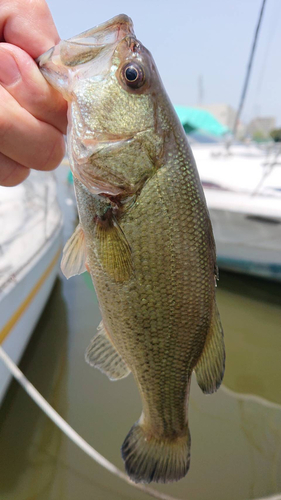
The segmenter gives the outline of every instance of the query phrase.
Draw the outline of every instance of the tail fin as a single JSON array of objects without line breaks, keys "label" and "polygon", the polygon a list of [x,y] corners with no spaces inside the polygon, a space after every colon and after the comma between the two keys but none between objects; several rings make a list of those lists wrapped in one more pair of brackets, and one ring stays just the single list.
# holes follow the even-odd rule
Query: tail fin
[{"label": "tail fin", "polygon": [[187,426],[185,434],[172,440],[172,439],[161,440],[147,435],[141,425],[137,422],[131,429],[122,446],[122,456],[125,463],[125,469],[130,478],[135,482],[150,483],[151,481],[165,483],[176,481],[184,477],[188,472],[190,461],[190,434]]}]

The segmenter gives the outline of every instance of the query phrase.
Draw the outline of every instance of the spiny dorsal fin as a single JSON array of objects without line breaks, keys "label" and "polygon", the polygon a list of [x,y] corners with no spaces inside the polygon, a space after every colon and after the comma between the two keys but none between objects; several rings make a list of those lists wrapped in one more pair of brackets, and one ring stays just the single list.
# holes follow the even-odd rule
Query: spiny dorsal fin
[{"label": "spiny dorsal fin", "polygon": [[223,335],[223,331],[218,310],[216,303],[214,303],[213,312],[209,333],[208,334],[203,352],[195,368],[195,371],[198,384],[204,393],[209,394],[215,392],[221,384],[223,378],[225,366],[225,351]]},{"label": "spiny dorsal fin", "polygon": [[101,322],[98,328],[98,331],[96,335],[92,340],[86,351],[85,357],[87,362],[92,366],[97,368],[108,376],[110,380],[116,380],[124,378],[130,374],[130,370],[129,369],[113,345],[102,322]]},{"label": "spiny dorsal fin", "polygon": [[81,274],[86,271],[85,263],[86,259],[86,247],[85,242],[84,233],[79,223],[73,234],[66,244],[63,251],[63,255],[61,263],[61,269],[66,278],[68,279],[73,276]]},{"label": "spiny dorsal fin", "polygon": [[118,223],[113,219],[110,225],[97,224],[95,234],[97,242],[99,246],[99,258],[102,266],[106,273],[116,282],[123,282],[129,279],[133,270],[131,248],[123,232]]}]

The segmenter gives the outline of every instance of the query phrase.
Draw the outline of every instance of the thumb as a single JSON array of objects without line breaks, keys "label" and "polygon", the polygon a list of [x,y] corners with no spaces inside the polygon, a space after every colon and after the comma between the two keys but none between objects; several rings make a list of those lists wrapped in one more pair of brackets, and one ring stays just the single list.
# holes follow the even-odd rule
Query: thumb
[{"label": "thumb", "polygon": [[44,78],[33,59],[23,50],[13,45],[6,43],[0,43],[0,83],[21,106],[38,119],[56,127],[62,133],[66,133],[66,113],[67,105],[61,94],[51,87]]}]

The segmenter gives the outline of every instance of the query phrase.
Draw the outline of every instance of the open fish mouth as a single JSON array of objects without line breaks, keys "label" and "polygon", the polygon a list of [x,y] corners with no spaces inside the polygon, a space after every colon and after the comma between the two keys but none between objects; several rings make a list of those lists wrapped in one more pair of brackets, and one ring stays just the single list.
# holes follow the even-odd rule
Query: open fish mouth
[{"label": "open fish mouth", "polygon": [[135,36],[132,21],[128,16],[123,14],[116,16],[110,20],[69,39],[68,41],[74,43],[81,44],[81,45],[90,43],[94,45],[104,46],[108,44],[116,43],[126,36],[129,35]]},{"label": "open fish mouth", "polygon": [[87,74],[88,68],[87,62],[91,62],[91,75],[101,79],[109,70],[113,53],[121,40],[127,37],[135,38],[132,20],[128,16],[121,14],[104,23],[86,31],[67,40],[61,40],[59,43],[37,58],[36,61],[42,73],[52,86],[61,92],[66,100],[70,100],[69,91],[69,80],[74,78],[79,69],[79,80],[81,77],[81,67]]},{"label": "open fish mouth", "polygon": [[54,64],[61,64],[72,67],[85,63],[92,59],[108,48],[113,47],[115,48],[119,41],[129,35],[135,37],[132,20],[128,16],[121,14],[108,21],[86,31],[67,40],[63,40],[57,45],[35,59],[41,70],[51,59]]}]

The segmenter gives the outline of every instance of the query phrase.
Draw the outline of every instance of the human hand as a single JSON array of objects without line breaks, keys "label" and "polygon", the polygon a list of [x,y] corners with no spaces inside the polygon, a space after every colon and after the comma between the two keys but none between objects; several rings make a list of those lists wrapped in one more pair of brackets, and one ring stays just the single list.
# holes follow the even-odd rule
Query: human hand
[{"label": "human hand", "polygon": [[59,164],[63,157],[65,149],[63,135],[66,131],[66,101],[46,81],[40,72],[34,59],[59,42],[59,37],[50,12],[45,0],[0,0],[0,36],[3,43],[0,43],[0,185],[7,186],[15,186],[24,180],[29,174],[31,168],[38,170],[52,170]]}]

